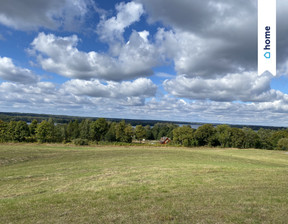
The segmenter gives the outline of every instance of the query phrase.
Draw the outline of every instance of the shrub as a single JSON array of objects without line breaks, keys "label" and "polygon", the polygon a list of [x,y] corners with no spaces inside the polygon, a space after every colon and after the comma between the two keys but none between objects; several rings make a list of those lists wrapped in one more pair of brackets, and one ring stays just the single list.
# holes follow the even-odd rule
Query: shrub
[{"label": "shrub", "polygon": [[37,139],[34,137],[26,137],[26,142],[31,143],[37,142]]},{"label": "shrub", "polygon": [[78,139],[74,139],[73,142],[75,145],[84,146],[84,145],[88,145],[89,143],[90,142],[86,139],[76,138]]},{"label": "shrub", "polygon": [[288,150],[288,138],[281,138],[278,142],[277,147],[279,150]]}]

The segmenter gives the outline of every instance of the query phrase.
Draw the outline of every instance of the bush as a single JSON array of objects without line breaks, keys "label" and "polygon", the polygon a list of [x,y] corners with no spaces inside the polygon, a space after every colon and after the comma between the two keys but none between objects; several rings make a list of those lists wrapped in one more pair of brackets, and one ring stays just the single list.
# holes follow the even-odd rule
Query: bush
[{"label": "bush", "polygon": [[278,142],[277,147],[279,150],[288,150],[288,138],[281,138]]},{"label": "bush", "polygon": [[26,137],[26,142],[31,143],[37,142],[37,139],[34,137]]},{"label": "bush", "polygon": [[90,142],[86,139],[76,138],[78,139],[74,139],[73,142],[75,145],[84,146],[84,145],[88,145],[89,143]]}]

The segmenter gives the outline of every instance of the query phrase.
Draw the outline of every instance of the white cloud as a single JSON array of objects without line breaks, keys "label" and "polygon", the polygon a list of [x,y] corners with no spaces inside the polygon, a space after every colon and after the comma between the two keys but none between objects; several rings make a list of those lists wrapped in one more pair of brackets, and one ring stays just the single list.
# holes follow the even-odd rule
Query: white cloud
[{"label": "white cloud", "polygon": [[[168,30],[160,29],[157,36],[163,55],[174,62],[176,71],[180,74],[185,74],[190,77],[201,76],[205,76],[209,78],[217,76],[224,76],[231,73],[254,72],[257,70],[257,1],[253,0],[241,0],[237,1],[217,0],[206,0],[208,1],[196,0],[191,1],[181,0],[177,1],[171,0],[137,0],[144,5],[150,22],[160,21],[165,24]],[[286,41],[288,33],[288,29],[286,23],[286,16],[288,12],[288,4],[283,0],[277,2],[277,63],[279,75],[287,74],[287,53],[288,47]]]},{"label": "white cloud", "polygon": [[32,71],[28,69],[15,66],[12,60],[12,59],[5,57],[0,57],[0,78],[4,80],[9,81],[23,83],[33,83],[39,81],[39,77],[32,72]]},{"label": "white cloud", "polygon": [[87,81],[81,80],[72,80],[65,83],[64,86],[65,91],[77,95],[84,95],[94,97],[99,97],[114,98],[119,99],[127,97],[139,97],[143,98],[152,97],[156,95],[157,86],[149,79],[144,78],[140,78],[133,81],[128,81],[120,83],[114,82],[107,82],[107,84],[103,84],[98,80]]},{"label": "white cloud", "polygon": [[[256,18],[257,14],[257,2],[254,0],[240,0],[236,1],[218,0],[205,0],[207,1],[197,0],[190,1],[184,0],[180,0],[176,1],[172,0],[137,0],[143,4],[149,16],[150,22],[157,21],[161,21],[166,25],[170,27],[177,28],[182,30],[200,33],[208,33],[216,29],[221,33],[223,31],[228,28],[237,28],[234,26],[240,26],[252,18]],[[218,26],[221,22],[222,27]]]},{"label": "white cloud", "polygon": [[[162,55],[166,56],[167,59],[173,61],[175,65],[175,69],[178,74],[185,74],[190,77],[202,76],[207,78],[221,76],[231,73],[237,73],[247,71],[254,71],[255,69],[252,64],[254,63],[253,61],[248,63],[245,62],[246,59],[236,59],[243,53],[242,50],[238,51],[235,47],[235,42],[226,41],[226,40],[213,37],[205,37],[196,35],[190,32],[166,30],[162,29],[159,29],[156,35],[157,46]],[[248,50],[247,54],[250,58],[250,53]]]},{"label": "white cloud", "polygon": [[[202,100],[192,101],[180,99],[166,95],[161,98],[154,98],[145,101],[141,96],[137,96],[142,90],[128,89],[125,94],[119,91],[122,95],[122,99],[116,96],[102,97],[88,97],[85,93],[75,92],[81,87],[77,82],[74,92],[71,88],[68,92],[67,86],[58,86],[52,83],[42,82],[33,85],[5,82],[0,84],[0,103],[2,111],[8,111],[31,112],[59,114],[76,115],[85,116],[129,118],[134,119],[138,118],[141,113],[141,119],[159,119],[166,120],[189,121],[248,124],[258,124],[288,126],[287,118],[288,108],[288,96],[283,94],[279,99],[272,102],[257,102],[253,103],[229,102],[219,102]],[[124,91],[126,85],[118,83],[119,87]],[[89,89],[93,85],[89,82],[88,85],[81,86]],[[141,87],[146,85],[132,84],[136,88]],[[140,82],[149,83],[149,81],[140,80]],[[104,86],[104,91],[110,88]],[[125,97],[124,94],[134,96]],[[99,88],[96,84],[95,89]]]},{"label": "white cloud", "polygon": [[[7,82],[0,83],[0,101],[1,109],[5,111],[6,108],[10,111],[33,112],[46,113],[74,114],[75,115],[79,114],[83,116],[86,112],[86,116],[91,116],[91,113],[98,117],[102,112],[105,117],[109,116],[104,111],[116,114],[114,112],[123,110],[128,107],[137,107],[145,105],[145,98],[156,95],[155,94],[157,87],[153,84],[151,80],[145,79],[138,79],[133,82],[114,83],[110,82],[105,85],[98,82],[96,80],[89,82],[81,80],[72,80],[62,85],[56,85],[50,82],[39,82],[32,85],[28,84],[24,84]],[[88,90],[81,92],[81,88],[85,88]]]},{"label": "white cloud", "polygon": [[57,90],[55,85],[51,83],[37,83],[33,85],[15,83],[5,82],[0,84],[0,89],[1,103],[3,106],[8,103],[9,103],[12,108],[15,106],[20,106],[25,107],[25,105],[28,107],[40,107],[47,103],[47,107],[50,106],[51,108],[51,101],[60,103],[61,99],[57,95]]},{"label": "white cloud", "polygon": [[[141,111],[145,115],[147,119],[156,118],[157,120],[161,114],[161,119],[165,120],[188,121],[196,122],[215,123],[242,124],[254,124],[272,126],[274,125],[279,126],[288,126],[287,118],[288,108],[287,100],[283,99],[272,102],[243,103],[239,102],[219,102],[203,100],[199,100],[191,102],[184,101],[173,97],[164,96],[162,99],[153,99],[144,106],[142,107],[131,109],[133,114]],[[286,94],[283,98],[287,98]]]},{"label": "white cloud", "polygon": [[[256,73],[257,54],[257,13],[255,0],[228,1],[224,0],[189,0],[136,0],[131,2],[121,3],[116,6],[116,15],[111,17],[102,16],[98,25],[90,27],[104,44],[108,44],[109,50],[105,52],[95,51],[86,52],[77,47],[81,39],[75,35],[62,37],[51,34],[39,33],[31,44],[29,51],[36,59],[42,69],[73,79],[65,83],[57,85],[49,82],[39,82],[39,77],[30,70],[16,66],[10,58],[0,57],[0,78],[7,81],[0,83],[0,104],[2,110],[29,112],[52,113],[88,116],[118,117],[152,119],[181,120],[191,121],[287,125],[288,95],[270,88],[271,77],[265,75],[258,77]],[[36,30],[43,28],[54,30],[73,30],[84,24],[92,0],[28,0],[24,1],[14,0],[2,0],[0,4],[0,23],[13,28],[23,30]],[[286,25],[287,3],[278,1],[278,72],[287,73],[287,40],[288,29]],[[166,79],[162,86],[168,93],[156,94],[157,87],[150,79],[144,78],[153,74],[153,68],[159,65],[164,66],[174,65],[177,77],[158,70],[155,80]],[[166,28],[160,26],[154,36],[154,29],[143,30],[142,22],[132,28],[141,27],[141,30],[130,31],[132,25],[144,18],[143,14],[147,12],[148,22],[161,21]],[[153,24],[159,26],[160,22]],[[92,34],[91,39],[96,37]]]},{"label": "white cloud", "polygon": [[159,62],[159,58],[155,47],[144,39],[138,33],[134,31],[131,35],[128,43],[122,46],[117,57],[113,57],[107,54],[93,51],[86,53],[77,49],[78,37],[74,35],[67,37],[58,37],[52,34],[47,35],[41,32],[32,42],[30,51],[39,56],[37,58],[43,69],[71,78],[84,79],[98,79],[118,81],[122,80],[135,79],[133,78],[148,76],[153,74],[152,67],[156,66]]},{"label": "white cloud", "polygon": [[2,0],[0,3],[0,23],[6,26],[21,30],[36,30],[42,27],[54,30],[61,28],[67,30],[74,30],[81,27],[79,26],[84,22],[88,9],[88,5],[92,3],[91,1],[87,0],[28,0],[23,1],[15,0]]},{"label": "white cloud", "polygon": [[117,15],[108,19],[104,18],[103,17],[99,24],[98,23],[97,32],[102,40],[106,42],[115,42],[115,38],[117,40],[123,40],[122,36],[125,30],[125,28],[129,27],[130,25],[140,20],[141,15],[144,13],[143,5],[132,1],[127,3],[121,2],[120,4],[116,5]]},{"label": "white cloud", "polygon": [[139,36],[146,42],[148,42],[148,38],[150,34],[148,31],[144,30],[145,31],[138,32]]},{"label": "white cloud", "polygon": [[175,78],[175,75],[170,74],[162,72],[161,72],[154,74],[158,77],[163,78]]},{"label": "white cloud", "polygon": [[189,78],[183,75],[171,80],[165,80],[163,84],[165,89],[174,96],[187,98],[194,99],[220,101],[234,101],[255,102],[259,101],[268,102],[281,98],[283,95],[280,91],[270,90],[270,81],[273,77],[269,75],[265,75],[259,76],[256,73],[248,72],[238,74],[229,74],[225,76],[215,79],[204,79],[199,77],[193,78]]}]

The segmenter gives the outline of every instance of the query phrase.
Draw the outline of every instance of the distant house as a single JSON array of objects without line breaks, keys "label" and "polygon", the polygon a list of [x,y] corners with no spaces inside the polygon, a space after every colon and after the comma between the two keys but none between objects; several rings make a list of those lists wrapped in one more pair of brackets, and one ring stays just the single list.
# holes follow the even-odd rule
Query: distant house
[{"label": "distant house", "polygon": [[160,142],[162,144],[167,144],[172,140],[170,138],[166,137],[161,137]]}]

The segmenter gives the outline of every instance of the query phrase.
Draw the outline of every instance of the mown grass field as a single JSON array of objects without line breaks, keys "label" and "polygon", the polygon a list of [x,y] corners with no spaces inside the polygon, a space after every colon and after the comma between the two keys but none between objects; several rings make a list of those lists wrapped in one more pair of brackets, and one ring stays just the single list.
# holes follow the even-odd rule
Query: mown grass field
[{"label": "mown grass field", "polygon": [[288,153],[277,151],[199,148],[195,149],[182,148],[141,147],[78,147],[39,145],[0,145],[0,223],[175,223],[288,223]]}]

